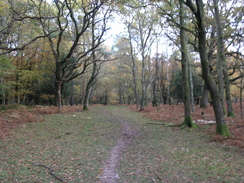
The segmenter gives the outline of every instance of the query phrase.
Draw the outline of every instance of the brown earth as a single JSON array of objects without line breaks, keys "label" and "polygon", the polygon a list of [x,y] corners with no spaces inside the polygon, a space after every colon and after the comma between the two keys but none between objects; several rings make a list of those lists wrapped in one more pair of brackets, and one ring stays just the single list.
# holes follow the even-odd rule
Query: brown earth
[{"label": "brown earth", "polygon": [[[11,129],[18,127],[20,124],[36,122],[42,120],[42,115],[59,113],[57,107],[53,106],[34,106],[30,108],[25,106],[21,106],[16,109],[12,109],[0,111],[0,139],[12,134],[11,133]],[[244,119],[241,117],[239,104],[235,103],[233,105],[235,113],[235,117],[226,117],[227,124],[228,124],[231,135],[232,136],[228,138],[224,138],[215,134],[215,124],[206,124],[201,122],[197,122],[199,127],[195,129],[201,133],[204,133],[212,136],[213,141],[218,141],[222,143],[225,143],[231,146],[236,146],[244,149]],[[161,122],[169,124],[177,125],[182,123],[184,118],[184,105],[161,105],[158,107],[154,107],[149,106],[142,112],[145,117]],[[196,106],[195,111],[192,115],[195,121],[205,120],[206,121],[215,120],[213,110],[213,109],[210,105],[208,108],[202,109]],[[62,113],[66,113],[81,112],[83,107],[80,106],[64,106]],[[130,106],[131,110],[138,111],[135,106]]]},{"label": "brown earth", "polygon": [[119,178],[119,176],[117,172],[118,171],[117,169],[119,166],[119,161],[123,152],[126,148],[129,143],[136,138],[137,134],[137,131],[125,120],[119,117],[113,115],[106,112],[105,112],[102,114],[111,116],[111,118],[115,121],[119,122],[122,127],[121,132],[119,136],[116,144],[111,150],[108,158],[105,164],[104,165],[102,172],[103,172],[99,182],[104,183],[114,183],[118,182]]}]

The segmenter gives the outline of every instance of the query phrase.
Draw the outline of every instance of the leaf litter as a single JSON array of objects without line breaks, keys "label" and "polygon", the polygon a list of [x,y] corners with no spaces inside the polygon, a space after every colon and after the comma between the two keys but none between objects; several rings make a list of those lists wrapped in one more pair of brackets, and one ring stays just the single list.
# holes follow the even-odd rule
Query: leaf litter
[{"label": "leaf litter", "polygon": [[[0,181],[5,182],[58,182],[47,171],[32,165],[31,162],[51,167],[54,173],[66,182],[105,182],[104,176],[108,175],[112,176],[114,182],[208,182],[244,182],[243,171],[243,152],[241,149],[217,143],[205,134],[196,130],[190,132],[176,127],[168,127],[164,125],[147,125],[154,122],[142,117],[141,113],[130,112],[126,107],[111,107],[97,107],[88,112],[65,113],[42,116],[41,120],[34,123],[28,123],[12,129],[10,131],[11,136],[5,136],[1,142],[0,151],[1,158],[0,165]],[[106,167],[108,171],[110,166],[110,173],[106,173]],[[177,119],[175,115],[173,119]],[[212,131],[206,130],[208,133]],[[208,125],[211,127],[215,125]]]}]

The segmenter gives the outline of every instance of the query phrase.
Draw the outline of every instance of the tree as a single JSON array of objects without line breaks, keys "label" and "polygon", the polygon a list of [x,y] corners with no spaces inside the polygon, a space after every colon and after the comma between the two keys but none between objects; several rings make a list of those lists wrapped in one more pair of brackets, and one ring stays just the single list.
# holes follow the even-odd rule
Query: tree
[{"label": "tree", "polygon": [[[84,99],[84,103],[83,108],[84,110],[88,110],[89,99],[91,91],[91,87],[93,86],[96,81],[97,76],[98,76],[101,65],[102,64],[101,61],[99,63],[98,60],[102,59],[98,57],[102,57],[99,55],[97,55],[98,50],[93,50],[91,54],[92,56],[91,61],[92,59],[92,69],[90,78],[86,86],[85,94]],[[95,48],[97,43],[97,39],[99,42],[99,35],[98,37],[94,34],[96,33],[95,31],[96,25],[98,20],[96,18],[96,14],[93,14],[91,18],[91,47]],[[94,3],[94,6],[96,6],[96,3]],[[106,25],[105,21],[104,23],[103,21],[104,25]]]},{"label": "tree", "polygon": [[[140,54],[141,64],[141,90],[140,111],[144,110],[147,94],[147,89],[149,85],[150,82],[151,84],[150,71],[151,67],[150,66],[150,56],[151,46],[155,38],[154,39],[153,34],[155,31],[156,23],[158,19],[158,17],[153,6],[143,7],[145,6],[141,7],[134,8],[135,13],[131,23],[129,24],[128,29],[130,41],[132,37],[134,42],[138,50],[139,56]],[[130,45],[134,47],[133,43],[131,41]],[[133,71],[134,76],[135,75],[135,71]],[[131,50],[131,55],[133,55],[132,52]],[[133,34],[132,36],[132,32],[133,30]],[[132,61],[134,61],[133,59],[132,57]]]},{"label": "tree", "polygon": [[191,93],[190,89],[189,70],[189,65],[188,67],[189,61],[188,62],[189,56],[188,58],[187,40],[186,31],[184,30],[185,24],[185,16],[184,5],[182,1],[180,1],[180,26],[181,24],[180,33],[181,51],[181,57],[182,75],[183,94],[184,108],[184,113],[185,117],[184,122],[180,125],[183,126],[194,127],[193,122],[191,114]]},{"label": "tree", "polygon": [[7,77],[14,73],[13,72],[15,68],[10,62],[10,60],[5,56],[0,56],[0,96],[2,101],[2,105],[5,105],[6,97],[9,94],[10,88],[14,86],[14,83],[6,80],[8,79]]},{"label": "tree", "polygon": [[[221,78],[223,74],[223,76],[225,84],[226,99],[228,112],[228,116],[232,116],[233,118],[234,114],[231,100],[230,87],[230,83],[227,68],[225,54],[224,42],[224,38],[222,26],[222,22],[219,11],[218,0],[213,0],[215,13],[215,17],[217,30],[218,40],[217,39],[218,55],[218,62],[220,66],[219,70]],[[222,89],[220,89],[220,91],[224,90],[224,88]],[[222,82],[222,79],[221,80]]]},{"label": "tree", "polygon": [[[97,37],[96,43],[91,45],[88,41],[84,39],[85,34],[90,31],[90,27],[92,26],[92,19],[99,11],[104,5],[103,1],[98,1],[90,2],[88,1],[80,3],[81,2],[75,0],[71,2],[67,0],[61,1],[58,0],[54,2],[53,7],[54,9],[49,17],[55,17],[49,19],[41,20],[39,21],[43,31],[43,34],[46,36],[50,46],[55,64],[54,70],[56,79],[55,83],[56,97],[57,106],[62,110],[62,91],[64,84],[85,73],[88,66],[95,62],[91,59],[93,54],[92,54],[99,46],[103,42],[102,38],[107,29],[106,26],[106,21],[108,14],[109,10],[105,11],[101,17],[101,19],[96,21],[95,24],[100,24],[101,28],[100,33]],[[39,8],[39,14],[43,15],[47,12]],[[55,33],[51,33],[54,29]]]},{"label": "tree", "polygon": [[130,22],[127,26],[127,29],[129,37],[130,50],[130,54],[132,65],[132,70],[133,78],[134,88],[135,102],[138,109],[139,103],[139,98],[138,100],[139,95],[138,93],[137,78],[137,72],[136,65],[135,56],[133,48],[132,39],[132,33],[131,31],[132,25]]},{"label": "tree", "polygon": [[[40,26],[37,22],[41,20],[45,20],[53,18],[45,14],[42,15],[37,13],[38,9],[48,4],[46,1],[41,1],[38,5],[33,1],[29,2],[17,0],[2,0],[0,6],[1,4],[0,11],[1,12],[0,23],[1,27],[0,32],[0,51],[1,49],[0,55],[3,55],[14,52],[15,55],[17,51],[21,51],[33,43],[42,39],[46,37],[47,35],[43,35],[41,31]],[[48,35],[49,35],[56,31],[51,30]]]},{"label": "tree", "polygon": [[211,96],[212,104],[213,104],[216,121],[216,133],[221,135],[224,136],[230,136],[230,135],[225,119],[223,109],[223,107],[220,94],[210,72],[208,60],[207,56],[206,39],[206,29],[205,24],[204,5],[202,1],[203,0],[196,0],[196,4],[193,3],[192,0],[186,0],[185,4],[190,8],[196,19],[197,23],[199,51],[201,60],[202,72],[202,76],[210,92]]}]

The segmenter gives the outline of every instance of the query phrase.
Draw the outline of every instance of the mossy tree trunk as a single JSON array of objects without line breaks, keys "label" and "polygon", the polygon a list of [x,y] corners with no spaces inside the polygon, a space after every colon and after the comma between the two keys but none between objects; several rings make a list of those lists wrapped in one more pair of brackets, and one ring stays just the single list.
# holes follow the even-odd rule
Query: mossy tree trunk
[{"label": "mossy tree trunk", "polygon": [[186,0],[186,4],[191,10],[196,18],[197,24],[199,50],[201,62],[202,70],[202,76],[210,92],[214,110],[216,121],[216,133],[226,137],[226,136],[230,136],[230,134],[225,120],[224,115],[223,107],[220,95],[218,89],[210,72],[209,64],[207,55],[207,51],[206,44],[207,46],[206,37],[205,23],[204,12],[204,8],[203,10],[204,5],[202,0],[198,0],[196,1],[196,5],[191,1],[193,0]]},{"label": "mossy tree trunk", "polygon": [[193,121],[191,115],[191,99],[190,94],[191,96],[190,87],[189,75],[188,64],[189,64],[188,59],[187,39],[187,35],[185,29],[184,30],[185,24],[185,16],[184,5],[182,1],[180,1],[180,26],[181,24],[180,33],[181,52],[181,57],[182,75],[183,94],[184,107],[184,111],[185,119],[181,126],[185,126],[192,127],[194,126]]}]

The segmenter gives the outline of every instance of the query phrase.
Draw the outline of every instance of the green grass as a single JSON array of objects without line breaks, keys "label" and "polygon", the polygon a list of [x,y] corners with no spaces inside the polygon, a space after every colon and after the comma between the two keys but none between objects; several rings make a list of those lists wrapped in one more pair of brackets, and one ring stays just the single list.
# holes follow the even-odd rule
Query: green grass
[{"label": "green grass", "polygon": [[128,182],[132,183],[153,182],[244,182],[243,170],[244,164],[243,154],[237,149],[212,142],[206,136],[175,127],[168,127],[164,125],[156,125],[148,124],[150,121],[142,117],[140,113],[131,112],[127,107],[105,106],[100,106],[89,111],[72,114],[64,114],[46,115],[44,122],[24,124],[15,130],[15,134],[8,138],[0,141],[0,182],[12,183],[13,182],[58,182],[54,177],[49,174],[46,168],[38,166],[34,166],[33,163],[48,166],[54,170],[53,173],[67,182],[98,182],[100,176],[102,172],[102,167],[108,156],[112,147],[115,145],[120,134],[121,126],[118,119],[123,119],[130,124],[136,130],[138,134],[136,139],[128,145],[122,155],[118,169],[121,183]]},{"label": "green grass", "polygon": [[14,136],[4,140],[1,144],[0,175],[1,173],[0,182],[15,182],[16,179],[19,182],[43,182],[56,181],[51,175],[47,173],[47,169],[38,166],[34,166],[32,163],[45,165],[51,167],[56,175],[69,182],[96,181],[98,176],[101,172],[101,168],[112,146],[116,143],[117,135],[116,133],[118,124],[111,123],[106,117],[93,111],[91,112],[85,112],[74,114],[61,114],[49,115],[45,117],[45,122],[25,124],[20,127],[16,132]]},{"label": "green grass", "polygon": [[149,121],[147,119],[133,120],[138,130],[141,130],[141,138],[132,143],[125,153],[121,163],[121,182],[203,182],[244,182],[244,177],[243,173],[244,169],[244,163],[243,152],[241,150],[212,142],[206,136],[202,137],[202,135],[192,131],[185,130],[175,127],[167,127],[163,125],[146,125]]}]

